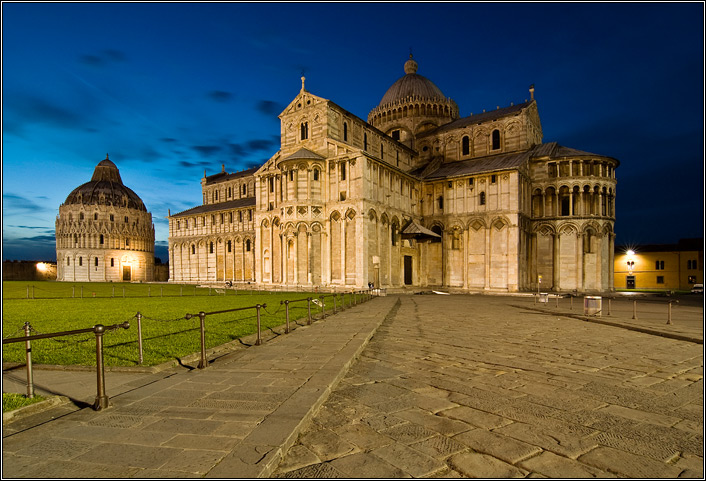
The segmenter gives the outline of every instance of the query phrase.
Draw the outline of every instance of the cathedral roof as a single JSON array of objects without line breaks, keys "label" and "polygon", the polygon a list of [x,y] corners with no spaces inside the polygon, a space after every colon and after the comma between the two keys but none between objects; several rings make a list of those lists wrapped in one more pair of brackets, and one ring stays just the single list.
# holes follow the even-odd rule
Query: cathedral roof
[{"label": "cathedral roof", "polygon": [[123,184],[117,167],[107,156],[95,168],[91,181],[83,184],[72,191],[67,197],[64,204],[105,205],[130,208],[146,212],[147,210],[143,202],[137,194],[129,188]]},{"label": "cathedral roof", "polygon": [[205,176],[206,182],[207,185],[213,183],[236,179],[236,178],[249,176],[254,174],[260,167],[254,167],[240,172],[230,173],[222,172],[208,176]]},{"label": "cathedral roof", "polygon": [[224,202],[203,205],[182,211],[171,216],[172,217],[182,217],[219,211],[239,208],[252,207],[256,205],[256,198],[254,197],[247,197]]},{"label": "cathedral roof", "polygon": [[397,80],[387,91],[378,105],[383,106],[411,98],[415,98],[429,100],[439,100],[446,101],[447,99],[439,88],[430,80],[423,76],[416,73],[418,66],[417,62],[413,60],[411,54],[409,59],[404,65],[405,75]]},{"label": "cathedral roof", "polygon": [[420,138],[432,135],[436,135],[440,133],[465,127],[469,125],[481,123],[498,119],[519,113],[523,109],[529,106],[534,100],[531,101],[490,111],[477,114],[472,114],[467,117],[460,118],[449,123],[442,125],[437,128],[421,134],[417,137]]},{"label": "cathedral roof", "polygon": [[[499,171],[518,168],[529,161],[542,158],[555,159],[570,157],[607,157],[600,155],[562,146],[556,142],[543,143],[525,151],[497,154],[474,158],[467,160],[440,164],[439,168],[423,176],[424,180],[435,180],[460,176]],[[426,166],[414,170],[411,174],[420,177]]]}]

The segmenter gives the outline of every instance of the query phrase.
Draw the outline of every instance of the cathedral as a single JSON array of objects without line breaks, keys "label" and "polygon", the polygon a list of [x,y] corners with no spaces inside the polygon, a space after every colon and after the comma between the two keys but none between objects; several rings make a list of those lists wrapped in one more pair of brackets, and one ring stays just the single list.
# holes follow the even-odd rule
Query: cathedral
[{"label": "cathedral", "polygon": [[200,179],[204,204],[169,216],[169,282],[253,284],[269,287],[343,290],[373,286],[401,290],[443,289],[454,292],[487,292],[550,291],[603,292],[613,290],[613,265],[616,177],[617,159],[570,148],[554,142],[542,143],[543,133],[533,86],[528,101],[460,118],[458,106],[429,79],[417,73],[418,65],[411,55],[404,65],[404,75],[390,86],[365,120],[306,90],[303,76],[300,92],[279,116],[281,124],[281,148],[258,168],[230,173],[223,171]]}]

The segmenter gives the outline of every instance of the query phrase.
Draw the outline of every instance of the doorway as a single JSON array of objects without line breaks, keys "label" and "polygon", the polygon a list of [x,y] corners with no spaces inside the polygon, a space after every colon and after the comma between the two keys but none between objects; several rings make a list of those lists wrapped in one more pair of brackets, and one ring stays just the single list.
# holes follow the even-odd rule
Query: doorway
[{"label": "doorway", "polygon": [[413,268],[412,270],[413,262],[412,264],[413,259],[412,256],[404,255],[404,263],[403,267],[404,271],[404,285],[412,285],[413,281]]},{"label": "doorway", "polygon": [[123,281],[131,281],[131,266],[123,266]]}]

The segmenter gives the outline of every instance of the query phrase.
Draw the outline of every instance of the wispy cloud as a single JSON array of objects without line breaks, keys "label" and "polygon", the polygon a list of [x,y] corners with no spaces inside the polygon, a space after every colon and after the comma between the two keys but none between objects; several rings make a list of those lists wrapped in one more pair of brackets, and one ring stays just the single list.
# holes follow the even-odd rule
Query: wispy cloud
[{"label": "wispy cloud", "polygon": [[220,103],[224,103],[230,101],[234,95],[231,93],[226,91],[216,90],[208,92],[207,96],[212,100]]}]

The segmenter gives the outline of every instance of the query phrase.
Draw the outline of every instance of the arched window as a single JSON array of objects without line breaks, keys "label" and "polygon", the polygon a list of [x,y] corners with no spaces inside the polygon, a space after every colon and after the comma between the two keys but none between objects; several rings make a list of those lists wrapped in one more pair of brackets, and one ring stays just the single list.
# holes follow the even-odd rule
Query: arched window
[{"label": "arched window", "polygon": [[343,125],[343,140],[346,141],[348,140],[348,127],[347,122],[344,122]]},{"label": "arched window", "polygon": [[104,236],[102,233],[99,238],[99,242],[102,246],[104,243]]},{"label": "arched window", "polygon": [[462,139],[462,156],[466,156],[470,154],[470,140],[468,136],[464,136]]},{"label": "arched window", "polygon": [[434,243],[441,242],[442,230],[440,226],[438,225],[434,225],[430,230],[439,236],[438,238],[433,238],[431,242]]},{"label": "arched window", "polygon": [[191,249],[191,253],[194,254],[195,254],[195,245],[192,244]]},{"label": "arched window", "polygon": [[248,238],[248,240],[246,240],[246,251],[248,251],[248,253],[251,249],[251,242]]},{"label": "arched window", "polygon": [[227,243],[227,252],[231,253],[232,244],[231,246],[231,242],[230,239]]},{"label": "arched window", "polygon": [[212,254],[214,250],[214,248],[213,250],[214,245],[212,241],[209,246],[209,253],[211,253]]},{"label": "arched window", "polygon": [[341,161],[340,168],[340,174],[341,180],[345,180],[346,178],[346,164],[342,162]]},{"label": "arched window", "polygon": [[318,168],[314,168],[313,171],[313,180],[315,181],[319,181],[319,170]]},{"label": "arched window", "polygon": [[443,196],[439,196],[437,200],[438,200],[438,206],[440,210],[443,210],[444,208],[444,200]]},{"label": "arched window", "polygon": [[500,149],[500,134],[499,130],[495,129],[492,133],[492,150],[495,150]]},{"label": "arched window", "polygon": [[309,134],[308,131],[308,122],[302,122],[300,127],[300,131],[301,135],[300,136],[300,140],[304,140],[308,139]]},{"label": "arched window", "polygon": [[99,262],[98,257],[96,257],[94,261],[95,268],[96,267],[97,267]]}]

